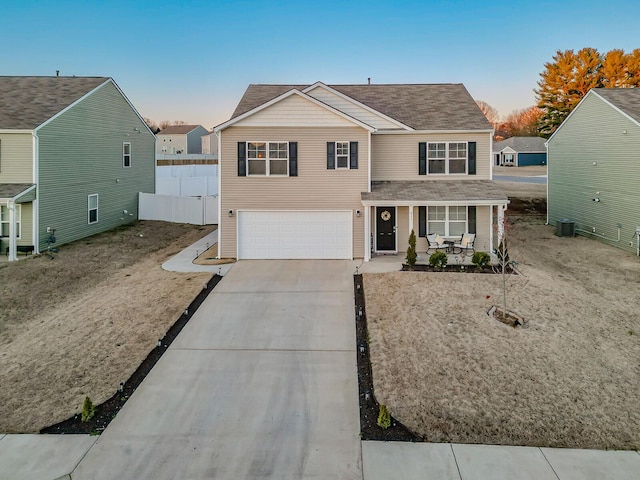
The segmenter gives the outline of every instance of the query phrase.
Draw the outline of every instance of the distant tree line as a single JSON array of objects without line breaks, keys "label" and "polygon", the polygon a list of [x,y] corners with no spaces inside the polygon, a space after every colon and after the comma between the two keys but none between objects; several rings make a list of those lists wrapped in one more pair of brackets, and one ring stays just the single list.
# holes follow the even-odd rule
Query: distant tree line
[{"label": "distant tree line", "polygon": [[172,121],[164,120],[158,123],[147,117],[144,117],[144,120],[154,134],[156,134],[162,130],[166,129],[168,127],[174,125],[185,125],[187,122],[180,120],[176,120]]},{"label": "distant tree line", "polygon": [[547,62],[534,91],[538,105],[512,112],[502,121],[497,110],[482,100],[475,101],[495,130],[494,139],[501,140],[514,136],[539,136],[547,138],[552,134],[587,93],[591,88],[627,88],[640,87],[640,47],[627,54],[621,49],[612,50],[602,55],[595,48],[584,48],[576,52],[572,50],[558,51],[551,62]]},{"label": "distant tree line", "polygon": [[541,136],[548,137],[552,134],[587,93],[590,89],[599,87],[612,88],[619,88],[640,87],[640,48],[634,50],[629,54],[620,49],[615,49],[601,55],[596,49],[587,47],[575,52],[573,50],[557,51],[552,62],[547,62],[538,82],[538,87],[535,91],[538,101],[537,106],[543,111],[538,124],[538,131]]}]

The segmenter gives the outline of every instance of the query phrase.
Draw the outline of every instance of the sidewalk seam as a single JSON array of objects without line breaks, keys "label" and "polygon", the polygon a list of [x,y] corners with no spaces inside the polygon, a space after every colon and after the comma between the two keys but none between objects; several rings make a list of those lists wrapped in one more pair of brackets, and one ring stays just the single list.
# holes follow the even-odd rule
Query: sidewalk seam
[{"label": "sidewalk seam", "polygon": [[537,447],[540,452],[543,456],[552,470],[557,479],[560,480],[560,478],[551,463],[546,456],[543,451],[542,448],[538,447]]},{"label": "sidewalk seam", "polygon": [[69,479],[72,479],[72,476],[77,468],[87,455],[89,452],[95,445],[99,440],[101,436],[97,436],[97,438],[87,450],[81,457],[71,471],[68,473]]},{"label": "sidewalk seam", "polygon": [[453,444],[449,443],[453,455],[456,466],[460,479],[461,480],[463,480],[462,476],[457,460],[454,448],[453,449]]}]

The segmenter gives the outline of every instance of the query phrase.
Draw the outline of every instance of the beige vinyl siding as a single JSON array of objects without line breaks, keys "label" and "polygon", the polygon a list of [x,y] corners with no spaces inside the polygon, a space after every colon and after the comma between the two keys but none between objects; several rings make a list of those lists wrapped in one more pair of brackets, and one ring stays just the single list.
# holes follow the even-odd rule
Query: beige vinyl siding
[{"label": "beige vinyl siding", "polygon": [[[354,210],[353,238],[354,244],[353,253],[355,257],[364,257],[364,215],[356,218],[355,209],[362,209],[361,192],[367,191],[368,181],[367,159],[368,155],[368,131],[357,127],[341,128],[300,128],[296,127],[252,128],[235,126],[223,130],[220,155],[221,181],[220,255],[224,257],[236,257],[236,215],[229,217],[227,211],[248,210]],[[237,172],[237,145],[238,141],[298,141],[298,177],[270,177],[254,176],[238,177]],[[327,170],[326,165],[327,141],[358,141],[358,170],[345,169]]]},{"label": "beige vinyl siding", "polygon": [[[155,139],[113,84],[107,83],[39,130],[39,183],[38,198],[40,219],[39,224],[40,248],[45,248],[46,226],[55,228],[58,245],[98,233],[137,219],[138,203],[138,192],[154,193],[155,180]],[[88,195],[99,194],[98,223],[88,224]],[[131,167],[123,167],[123,142],[131,143]]]},{"label": "beige vinyl siding", "polygon": [[[491,135],[487,133],[460,133],[408,134],[372,134],[372,180],[422,180],[440,178],[450,178],[489,179],[491,172]],[[419,175],[418,164],[418,146],[420,142],[476,142],[476,175]]]},{"label": "beige vinyl siding", "polygon": [[[181,150],[183,154],[187,154],[187,134],[177,134],[175,135],[158,135],[157,138],[156,148],[156,152],[160,154],[177,154],[175,153]],[[162,151],[163,147],[166,147],[166,151]]]},{"label": "beige vinyl siding", "polygon": [[246,118],[235,123],[234,126],[239,127],[259,126],[268,127],[289,126],[294,125],[302,127],[313,127],[335,126],[354,127],[353,121],[342,117],[330,111],[326,108],[316,104],[309,100],[296,95],[292,95]]},{"label": "beige vinyl siding", "polygon": [[[18,245],[33,245],[33,205],[30,201],[29,203],[25,203],[19,204],[21,208],[21,219],[20,217],[21,225],[21,238],[17,242]],[[8,242],[8,239],[5,239],[5,246]]]},{"label": "beige vinyl siding", "polygon": [[29,133],[0,133],[0,183],[34,183],[33,176],[33,136]]},{"label": "beige vinyl siding", "polygon": [[331,92],[321,87],[316,87],[307,94],[369,125],[379,129],[397,129],[402,128],[390,121]]},{"label": "beige vinyl siding", "polygon": [[[568,219],[575,222],[578,233],[587,235],[595,229],[595,233],[606,238],[593,237],[604,242],[632,252],[636,251],[635,227],[640,226],[640,191],[637,186],[640,175],[640,127],[635,123],[591,93],[575,110],[549,142],[548,155],[548,222],[555,226],[558,219]],[[617,224],[621,224],[621,241],[617,242]],[[593,198],[599,198],[600,202],[594,202]]]}]

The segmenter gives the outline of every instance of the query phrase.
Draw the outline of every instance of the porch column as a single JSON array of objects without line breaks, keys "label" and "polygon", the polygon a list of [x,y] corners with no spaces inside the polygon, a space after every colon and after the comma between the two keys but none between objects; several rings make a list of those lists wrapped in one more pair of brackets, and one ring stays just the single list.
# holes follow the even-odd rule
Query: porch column
[{"label": "porch column", "polygon": [[370,214],[371,206],[364,206],[364,232],[365,240],[364,245],[365,243],[364,261],[366,262],[370,261],[371,257],[371,243],[370,220]]},{"label": "porch column", "polygon": [[14,201],[10,200],[7,204],[8,214],[9,212],[9,248],[8,261],[17,261],[16,235],[16,218],[15,211],[16,209]]},{"label": "porch column", "polygon": [[501,242],[504,236],[504,212],[506,208],[506,205],[498,205],[498,242]]},{"label": "porch column", "polygon": [[409,207],[409,232],[407,233],[407,237],[410,235],[412,230],[414,230],[414,207],[415,206],[411,205]]}]

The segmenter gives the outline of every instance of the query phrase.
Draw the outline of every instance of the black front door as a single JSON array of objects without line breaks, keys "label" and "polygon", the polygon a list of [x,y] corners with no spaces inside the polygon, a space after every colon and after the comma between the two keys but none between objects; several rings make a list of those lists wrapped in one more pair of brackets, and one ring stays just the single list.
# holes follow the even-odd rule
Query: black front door
[{"label": "black front door", "polygon": [[376,207],[376,229],[377,233],[376,246],[376,251],[395,251],[396,248],[395,207]]}]

